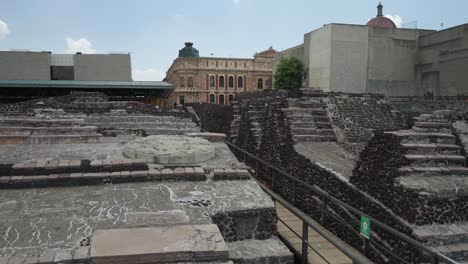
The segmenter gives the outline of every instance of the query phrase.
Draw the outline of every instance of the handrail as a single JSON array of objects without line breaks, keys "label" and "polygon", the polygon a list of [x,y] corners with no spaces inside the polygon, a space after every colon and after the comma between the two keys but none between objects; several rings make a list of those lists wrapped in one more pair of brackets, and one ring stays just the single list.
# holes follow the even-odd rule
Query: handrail
[{"label": "handrail", "polygon": [[438,260],[441,260],[447,263],[453,264],[457,264],[459,263],[438,252],[430,248],[425,246],[416,240],[392,228],[384,223],[353,207],[332,196],[318,187],[311,185],[304,181],[271,164],[239,147],[228,141],[224,141],[227,145],[243,153],[245,157],[246,155],[253,159],[274,170],[280,174],[300,184],[310,190],[324,197],[334,204],[342,207],[356,214],[369,218],[375,225],[379,227],[400,239],[412,245],[421,251],[435,257],[435,263],[438,263]]},{"label": "handrail", "polygon": [[316,228],[315,221],[309,216],[297,208],[292,205],[280,196],[275,193],[267,187],[259,183],[260,187],[269,195],[273,198],[273,200],[278,202],[285,207],[319,234],[330,242],[334,246],[337,248],[347,256],[354,262],[352,263],[360,264],[365,264],[361,259],[357,257],[346,248],[339,243],[332,237],[318,228]]}]

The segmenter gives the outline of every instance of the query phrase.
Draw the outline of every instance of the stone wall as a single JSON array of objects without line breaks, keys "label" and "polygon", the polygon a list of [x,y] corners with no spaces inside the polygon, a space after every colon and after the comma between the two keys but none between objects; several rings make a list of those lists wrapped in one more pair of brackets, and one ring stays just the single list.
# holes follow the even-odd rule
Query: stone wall
[{"label": "stone wall", "polygon": [[365,150],[361,152],[360,158],[351,178],[350,182],[360,189],[371,195],[392,210],[393,212],[409,222],[417,225],[434,224],[432,223],[442,224],[468,220],[468,214],[466,206],[468,199],[465,197],[460,197],[444,198],[431,196],[404,188],[396,184],[394,180],[403,175],[397,169],[410,163],[403,156],[407,153],[400,143],[401,139],[394,135],[381,133],[374,136],[367,146]]},{"label": "stone wall", "polygon": [[217,133],[223,133],[229,136],[230,126],[231,122],[233,118],[232,113],[231,106],[227,105],[223,105],[204,103],[196,103],[188,105],[194,109],[200,120],[202,129],[212,132]]},{"label": "stone wall", "polygon": [[395,101],[390,101],[389,104],[395,109],[405,113],[417,113],[415,114],[431,113],[437,110],[454,110],[458,112],[464,112],[468,111],[468,104],[466,99],[455,100],[455,98],[448,100],[426,100],[422,98],[415,98],[414,97],[415,101],[409,100],[401,100],[395,99]]},{"label": "stone wall", "polygon": [[358,155],[363,149],[366,142],[370,140],[376,131],[389,131],[402,129],[407,127],[405,116],[400,112],[392,109],[390,105],[385,102],[382,98],[376,96],[366,95],[356,96],[344,95],[329,95],[327,103],[327,109],[339,143],[349,151]]},{"label": "stone wall", "polygon": [[[411,229],[399,220],[385,208],[367,196],[352,185],[343,181],[334,174],[320,167],[295,151],[290,131],[284,114],[271,98],[263,113],[258,113],[262,133],[258,150],[248,149],[258,139],[251,129],[252,123],[248,113],[251,105],[257,99],[253,98],[242,98],[250,103],[240,101],[241,128],[239,132],[239,139],[237,145],[252,152],[262,159],[280,168],[308,184],[315,186],[332,195],[336,198],[382,221],[403,233],[411,236]],[[284,198],[315,219],[348,243],[358,249],[362,248],[362,241],[359,235],[359,217],[341,208],[330,204],[324,205],[325,200],[299,184],[284,176],[277,175],[273,178],[270,169],[261,165],[256,168],[257,177]],[[391,249],[403,256],[410,256],[415,250],[409,246],[397,241],[392,235],[374,226],[373,230],[377,235],[378,239],[384,240],[387,244],[387,249]],[[374,262],[381,263],[385,262],[384,252],[372,245],[366,253]],[[258,97],[258,102],[265,104],[267,99]],[[255,165],[257,163],[247,157],[247,163]],[[321,209],[325,206],[327,214],[323,215]],[[389,258],[391,263],[398,263],[396,259]],[[242,153],[236,153],[239,159],[243,159]]]}]

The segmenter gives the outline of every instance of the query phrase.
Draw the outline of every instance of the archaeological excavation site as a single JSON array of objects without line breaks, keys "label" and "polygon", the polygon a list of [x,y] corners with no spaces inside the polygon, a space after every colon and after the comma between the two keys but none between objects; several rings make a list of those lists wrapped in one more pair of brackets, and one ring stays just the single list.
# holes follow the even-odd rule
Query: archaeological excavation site
[{"label": "archaeological excavation site", "polygon": [[[0,105],[0,263],[304,263],[464,263],[468,261],[468,168],[465,163],[468,147],[468,125],[465,104],[420,102],[418,108],[412,103],[387,101],[382,96],[333,93],[303,87],[299,95],[290,96],[281,89],[239,94],[230,105],[199,103],[173,108],[162,108],[136,101],[113,100],[101,92],[72,92],[65,96],[47,97]],[[370,233],[363,233],[362,218],[369,220]]]}]

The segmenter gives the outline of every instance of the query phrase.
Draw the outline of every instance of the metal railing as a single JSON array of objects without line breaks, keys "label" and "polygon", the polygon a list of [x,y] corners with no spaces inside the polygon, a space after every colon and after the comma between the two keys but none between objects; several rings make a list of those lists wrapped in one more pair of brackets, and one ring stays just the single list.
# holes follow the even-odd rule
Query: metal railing
[{"label": "metal railing", "polygon": [[[386,224],[334,197],[318,187],[314,186],[263,160],[230,142],[224,141],[238,157],[240,159],[255,170],[257,180],[263,181],[257,177],[264,172],[270,175],[270,183],[263,182],[262,187],[273,199],[279,202],[303,221],[303,235],[300,237],[303,242],[301,255],[305,264],[309,248],[313,248],[308,244],[308,227],[312,227],[309,216],[290,204],[284,199],[274,192],[276,188],[275,184],[281,184],[282,180],[287,179],[293,183],[293,196],[288,198],[294,206],[295,200],[301,198],[297,196],[297,189],[302,188],[314,195],[320,200],[318,208],[319,212],[320,224],[325,226],[324,219],[331,218],[335,221],[339,222],[349,232],[361,237],[362,245],[362,251],[368,256],[371,250],[382,257],[388,258],[388,256],[399,263],[418,263],[422,261],[429,262],[434,264],[443,263],[457,264],[457,262],[438,252],[424,245],[412,238],[392,228]],[[375,228],[380,230],[380,232],[390,236],[402,244],[407,246],[407,252],[410,252],[411,256],[403,256],[393,251],[393,246],[390,245],[375,232],[371,233],[369,239],[363,238],[357,228],[359,225],[359,220],[355,219],[350,223],[341,217],[337,210],[351,217],[356,217],[363,216],[369,219]],[[315,229],[321,235],[342,252],[356,263],[363,263],[361,259],[331,238],[325,233]],[[263,166],[267,171],[261,172]],[[287,186],[281,186],[283,189]]]}]

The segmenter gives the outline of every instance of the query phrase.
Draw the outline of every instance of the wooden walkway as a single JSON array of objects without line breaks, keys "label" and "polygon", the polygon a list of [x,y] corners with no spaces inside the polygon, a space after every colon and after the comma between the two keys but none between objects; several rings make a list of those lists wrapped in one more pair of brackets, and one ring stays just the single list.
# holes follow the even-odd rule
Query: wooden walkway
[{"label": "wooden walkway", "polygon": [[[309,227],[308,232],[309,238],[309,245],[317,251],[322,256],[320,256],[309,247],[308,260],[310,264],[324,264],[328,263],[339,264],[353,264],[352,260],[343,253],[324,238],[318,234],[315,230]],[[276,201],[276,209],[278,217],[283,221],[298,234],[302,236],[302,221],[291,212],[279,203]],[[298,252],[302,252],[302,240],[298,237],[287,227],[280,221],[278,221],[278,233],[294,247]],[[365,259],[359,252],[342,241],[340,239],[317,223],[320,228],[329,235],[335,237],[336,241],[340,241],[340,244],[345,245],[349,250],[355,254],[360,255]],[[365,263],[372,263],[371,261],[367,262]]]}]

